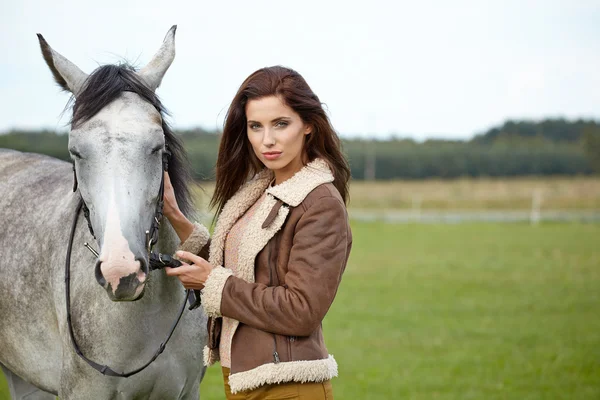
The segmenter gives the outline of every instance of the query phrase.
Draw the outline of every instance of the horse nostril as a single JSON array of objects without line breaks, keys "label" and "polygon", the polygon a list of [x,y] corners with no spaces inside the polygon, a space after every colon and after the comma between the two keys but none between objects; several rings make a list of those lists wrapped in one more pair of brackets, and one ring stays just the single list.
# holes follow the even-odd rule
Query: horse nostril
[{"label": "horse nostril", "polygon": [[101,286],[104,287],[106,286],[106,281],[102,274],[101,267],[101,263],[103,262],[99,260],[96,262],[95,269],[95,275],[96,279]]},{"label": "horse nostril", "polygon": [[146,258],[142,257],[136,257],[136,261],[139,261],[140,263],[140,268],[144,274],[148,275],[149,273],[149,266],[147,261]]}]

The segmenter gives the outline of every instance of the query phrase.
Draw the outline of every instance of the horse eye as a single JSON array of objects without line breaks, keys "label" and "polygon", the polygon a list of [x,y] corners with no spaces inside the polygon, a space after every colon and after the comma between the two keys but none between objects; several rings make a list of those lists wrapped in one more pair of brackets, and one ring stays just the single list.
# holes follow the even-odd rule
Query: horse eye
[{"label": "horse eye", "polygon": [[162,150],[163,148],[162,144],[161,146],[158,146],[152,149],[151,154],[155,154]]},{"label": "horse eye", "polygon": [[76,159],[81,159],[83,158],[81,154],[75,150],[74,149],[70,149],[69,151],[73,157],[78,158]]}]

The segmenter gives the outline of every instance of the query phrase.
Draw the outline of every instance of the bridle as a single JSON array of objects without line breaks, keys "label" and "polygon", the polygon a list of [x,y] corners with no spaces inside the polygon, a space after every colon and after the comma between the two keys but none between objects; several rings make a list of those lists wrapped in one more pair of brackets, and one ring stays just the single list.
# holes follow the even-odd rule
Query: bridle
[{"label": "bridle", "polygon": [[[179,322],[185,309],[186,302],[190,303],[190,310],[197,308],[200,304],[200,294],[198,290],[187,289],[187,295],[168,334],[149,361],[142,366],[129,372],[118,373],[106,365],[99,364],[86,357],[81,350],[75,338],[72,322],[70,303],[70,265],[73,241],[79,215],[82,209],[87,220],[90,233],[95,237],[89,214],[89,210],[82,197],[80,197],[71,228],[67,251],[65,266],[65,292],[68,330],[75,352],[92,367],[104,375],[127,378],[140,372],[150,365],[164,350]],[[164,197],[164,174],[163,172],[155,213],[151,225],[150,230],[146,231],[146,243],[149,256],[149,272],[166,266],[175,267],[181,266],[181,262],[167,255],[151,252],[158,239],[158,233],[163,214]],[[162,161],[164,172],[168,171],[168,165],[171,154],[166,145]],[[77,190],[78,185],[75,165],[73,164],[74,181],[73,192]],[[98,253],[86,243],[84,244],[97,257]]]}]

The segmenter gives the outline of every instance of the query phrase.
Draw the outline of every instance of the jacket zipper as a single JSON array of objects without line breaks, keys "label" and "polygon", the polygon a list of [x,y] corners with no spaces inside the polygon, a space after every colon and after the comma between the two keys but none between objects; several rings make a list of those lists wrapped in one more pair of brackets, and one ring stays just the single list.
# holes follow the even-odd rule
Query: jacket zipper
[{"label": "jacket zipper", "polygon": [[290,360],[288,361],[293,361],[293,357],[292,353],[293,343],[295,342],[296,338],[295,336],[289,336],[288,339],[288,344],[289,354]]},{"label": "jacket zipper", "polygon": [[[267,243],[268,249],[268,253],[267,253],[269,269],[269,286],[272,287],[273,285],[273,277],[271,265],[271,247],[270,242],[268,245]],[[276,337],[274,333],[272,333],[274,344],[274,352],[273,350],[274,363],[277,364],[280,362],[279,354],[277,350],[277,346]]]}]

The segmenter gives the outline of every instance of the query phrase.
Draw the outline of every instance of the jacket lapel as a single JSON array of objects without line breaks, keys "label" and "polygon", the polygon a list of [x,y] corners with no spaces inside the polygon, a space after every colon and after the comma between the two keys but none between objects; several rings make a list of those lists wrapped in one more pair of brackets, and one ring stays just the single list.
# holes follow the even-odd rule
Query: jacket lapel
[{"label": "jacket lapel", "polygon": [[[238,250],[238,264],[236,269],[234,275],[239,277],[248,282],[255,282],[255,260],[257,255],[266,245],[271,238],[280,230],[284,223],[289,212],[289,207],[281,205],[281,203],[270,194],[266,195],[245,228],[242,241]],[[263,228],[264,222],[275,207],[278,208],[277,213],[270,224]]]},{"label": "jacket lapel", "polygon": [[209,261],[213,266],[223,265],[224,247],[226,237],[234,223],[258,200],[272,179],[273,175],[272,171],[265,169],[248,182],[229,199],[223,208],[218,218],[213,235],[211,240]]}]

